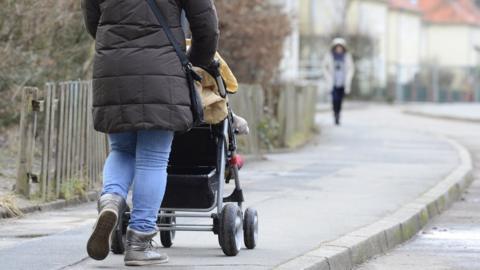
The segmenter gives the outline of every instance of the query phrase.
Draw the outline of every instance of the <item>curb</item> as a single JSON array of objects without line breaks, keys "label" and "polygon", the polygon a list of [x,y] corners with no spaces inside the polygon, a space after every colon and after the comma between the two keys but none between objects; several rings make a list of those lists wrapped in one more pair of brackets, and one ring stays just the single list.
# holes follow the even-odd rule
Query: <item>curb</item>
[{"label": "curb", "polygon": [[[34,205],[25,206],[20,208],[20,211],[24,214],[32,213],[40,211],[49,211],[54,210],[61,209],[65,207],[78,205],[84,203],[93,201],[97,199],[100,194],[96,191],[91,191],[81,197],[77,197],[73,199],[67,200],[62,199],[51,202],[42,203]],[[5,209],[1,208],[0,211],[0,220],[3,219],[15,217],[10,214],[10,212]]]},{"label": "curb", "polygon": [[355,266],[363,263],[375,256],[382,254],[407,241],[417,234],[432,218],[439,215],[460,198],[462,193],[473,181],[473,165],[471,156],[467,149],[452,139],[444,138],[458,153],[460,158],[460,165],[438,184],[410,203],[405,205],[390,215],[374,223],[347,234],[335,240],[323,243],[316,249],[275,267],[278,270],[340,270],[351,269]]},{"label": "curb", "polygon": [[405,114],[410,115],[424,117],[429,117],[427,118],[446,120],[454,121],[458,121],[474,123],[479,123],[480,119],[476,118],[469,118],[458,116],[447,115],[437,114],[432,114],[427,112],[417,111],[413,109],[404,109],[402,112]]}]

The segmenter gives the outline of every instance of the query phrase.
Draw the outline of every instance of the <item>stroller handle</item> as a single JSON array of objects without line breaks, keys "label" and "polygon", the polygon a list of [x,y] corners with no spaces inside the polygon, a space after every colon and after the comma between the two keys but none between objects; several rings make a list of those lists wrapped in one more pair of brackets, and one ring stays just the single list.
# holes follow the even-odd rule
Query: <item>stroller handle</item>
[{"label": "stroller handle", "polygon": [[225,83],[221,75],[220,70],[220,65],[221,65],[219,60],[214,60],[208,68],[205,68],[206,71],[215,78],[219,91],[220,96],[223,98],[225,98],[227,94]]}]

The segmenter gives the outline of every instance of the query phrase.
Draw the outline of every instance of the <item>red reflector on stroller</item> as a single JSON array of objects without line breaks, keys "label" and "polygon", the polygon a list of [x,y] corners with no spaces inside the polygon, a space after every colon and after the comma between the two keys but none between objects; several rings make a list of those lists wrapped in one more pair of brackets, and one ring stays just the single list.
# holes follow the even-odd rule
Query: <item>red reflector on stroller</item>
[{"label": "red reflector on stroller", "polygon": [[230,165],[235,166],[237,166],[238,169],[240,169],[242,168],[244,164],[244,160],[242,156],[240,155],[234,155],[230,160]]}]

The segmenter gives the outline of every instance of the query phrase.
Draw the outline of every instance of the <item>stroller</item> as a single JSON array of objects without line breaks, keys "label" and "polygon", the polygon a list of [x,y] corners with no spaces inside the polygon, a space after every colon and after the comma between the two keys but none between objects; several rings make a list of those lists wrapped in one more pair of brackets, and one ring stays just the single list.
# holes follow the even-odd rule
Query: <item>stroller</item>
[{"label": "stroller", "polygon": [[[241,160],[236,153],[236,133],[233,129],[233,114],[229,106],[227,119],[215,125],[204,125],[196,127],[186,133],[176,134],[173,141],[168,170],[168,178],[166,191],[157,220],[162,245],[167,248],[172,247],[176,231],[201,231],[212,232],[217,235],[219,243],[225,255],[230,256],[235,256],[239,253],[243,241],[247,249],[254,249],[257,243],[258,233],[258,217],[257,212],[254,208],[241,209],[244,198],[239,179],[239,168]],[[128,207],[119,220],[117,227],[112,234],[112,251],[116,254],[123,254],[125,236],[130,217],[130,210]],[[216,80],[221,96],[225,98],[227,93],[225,85],[219,71],[219,63],[215,69],[209,72]],[[210,224],[201,223],[177,224],[176,218],[212,219]],[[224,196],[224,185],[229,183],[234,180],[235,188],[229,196]]]}]

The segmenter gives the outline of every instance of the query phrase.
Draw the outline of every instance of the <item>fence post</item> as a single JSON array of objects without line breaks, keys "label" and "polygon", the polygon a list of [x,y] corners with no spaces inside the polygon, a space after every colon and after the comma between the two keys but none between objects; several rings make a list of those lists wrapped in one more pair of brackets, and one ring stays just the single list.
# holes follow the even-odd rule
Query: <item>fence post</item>
[{"label": "fence post", "polygon": [[64,152],[65,147],[64,146],[64,139],[65,133],[64,129],[65,129],[64,125],[65,119],[65,110],[66,96],[65,92],[66,84],[64,83],[60,83],[59,87],[58,116],[59,120],[58,119],[57,139],[56,153],[55,178],[56,182],[55,183],[55,197],[59,198],[60,194],[61,181],[64,175],[64,162],[65,157]]},{"label": "fence post", "polygon": [[75,91],[74,90],[73,83],[70,81],[67,88],[68,101],[67,106],[67,114],[68,114],[66,130],[67,136],[66,142],[67,142],[66,146],[67,150],[66,159],[66,174],[62,180],[62,183],[67,182],[71,179],[72,175],[72,165],[71,167],[72,159],[72,152],[73,144],[72,146],[73,128],[73,112],[74,95]]},{"label": "fence post", "polygon": [[48,195],[52,195],[56,198],[56,179],[55,179],[57,168],[56,169],[58,151],[57,146],[58,138],[57,134],[58,124],[57,115],[58,111],[59,101],[57,94],[58,91],[57,84],[53,83],[48,84],[52,88],[51,99],[51,108],[50,127],[49,125],[50,132],[49,145],[50,153],[48,169],[48,186],[47,200],[50,199]]},{"label": "fence post", "polygon": [[[87,126],[89,127],[86,131],[86,151],[86,162],[88,170],[87,169],[87,174],[89,181],[89,188],[93,188],[95,186],[93,169],[93,155],[94,151],[93,146],[93,132],[91,128],[93,125],[93,117],[91,113],[87,115]],[[87,105],[89,108],[93,106],[92,99],[92,95],[91,86],[89,83],[89,86],[87,94]]]},{"label": "fence post", "polygon": [[[79,145],[81,145],[79,157],[79,163],[78,161],[80,179],[83,181],[87,181],[84,170],[85,170],[85,144],[86,142],[85,137],[85,132],[87,128],[86,123],[87,106],[86,103],[86,94],[88,90],[87,84],[85,82],[81,82],[80,85],[80,126],[79,137],[80,135]],[[85,183],[85,186],[88,186],[88,183]]]},{"label": "fence post", "polygon": [[79,135],[80,127],[79,129],[80,121],[79,117],[80,99],[80,82],[75,80],[74,85],[74,99],[73,110],[74,110],[72,127],[73,131],[72,138],[73,145],[72,152],[72,158],[71,162],[72,170],[72,180],[74,179],[78,180],[77,178],[79,175],[79,167],[80,163],[79,158],[80,145],[79,140]]},{"label": "fence post", "polygon": [[52,87],[49,83],[45,87],[44,97],[45,103],[43,129],[44,136],[43,138],[42,157],[40,178],[41,184],[41,194],[42,200],[46,200],[47,196],[49,183],[48,182],[49,178],[50,158],[50,138],[51,134],[50,125],[51,116],[52,98]]},{"label": "fence post", "polygon": [[30,140],[33,139],[31,128],[32,124],[30,121],[30,115],[33,110],[33,105],[35,89],[30,87],[26,87],[22,89],[22,100],[19,133],[19,151],[17,163],[17,176],[15,189],[17,193],[21,194],[28,197],[30,194],[30,187],[29,183],[31,170],[31,157],[33,150],[33,145]]}]

